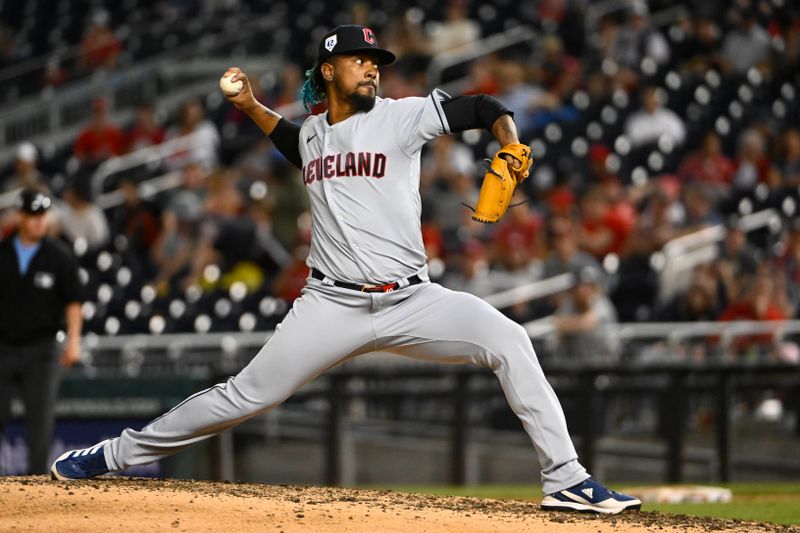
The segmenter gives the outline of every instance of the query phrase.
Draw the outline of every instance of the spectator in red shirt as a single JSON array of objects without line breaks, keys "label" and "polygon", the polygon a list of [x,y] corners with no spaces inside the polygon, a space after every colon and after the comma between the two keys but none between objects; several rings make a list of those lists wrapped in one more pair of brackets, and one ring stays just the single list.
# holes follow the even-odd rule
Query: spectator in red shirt
[{"label": "spectator in red shirt", "polygon": [[734,163],[722,153],[720,140],[716,133],[710,131],[705,134],[700,149],[688,155],[683,161],[677,174],[682,181],[693,181],[706,183],[713,187],[715,194],[722,196],[728,193],[734,171]]},{"label": "spectator in red shirt", "polygon": [[148,146],[157,145],[163,142],[165,137],[165,129],[158,123],[153,105],[149,103],[139,105],[136,111],[136,121],[132,127],[128,130],[125,140],[125,148],[128,153]]},{"label": "spectator in red shirt", "polygon": [[93,165],[98,164],[110,157],[122,154],[124,146],[124,137],[120,128],[109,120],[106,99],[98,98],[92,102],[92,112],[89,125],[80,132],[74,147],[74,154],[83,165]]},{"label": "spectator in red shirt", "polygon": [[580,247],[602,261],[605,256],[610,253],[619,254],[631,231],[635,220],[618,210],[612,209],[613,207],[602,188],[595,186],[587,191],[581,199],[581,226],[579,238]]},{"label": "spectator in red shirt", "polygon": [[617,178],[616,174],[609,170],[606,162],[612,153],[609,147],[602,143],[593,143],[589,149],[588,158],[588,163],[589,181],[599,183],[609,178]]},{"label": "spectator in red shirt", "polygon": [[606,196],[610,204],[615,217],[621,220],[627,220],[630,225],[633,226],[637,217],[636,208],[629,198],[629,190],[624,187],[620,178],[615,175],[610,175],[602,180],[599,184]]},{"label": "spectator in red shirt", "polygon": [[427,257],[429,262],[435,259],[442,259],[444,256],[445,248],[444,238],[441,230],[437,223],[433,220],[422,221],[422,235]]},{"label": "spectator in red shirt", "polygon": [[[527,202],[510,208],[496,229],[493,235],[493,256],[497,258],[499,249],[510,249],[525,248],[530,257],[541,257],[544,246],[541,238],[542,224],[541,218],[531,209]],[[525,196],[518,192],[512,200],[512,204],[523,201]]]},{"label": "spectator in red shirt", "polygon": [[[720,321],[754,320],[765,321],[778,321],[787,319],[787,314],[781,302],[785,297],[781,298],[777,290],[777,286],[770,272],[766,271],[756,276],[749,290],[745,292],[744,296],[730,304],[723,312],[720,317]],[[750,335],[737,338],[733,347],[738,354],[755,346],[768,347],[772,345],[775,339],[772,332],[758,335]]]},{"label": "spectator in red shirt", "polygon": [[80,64],[85,70],[112,69],[116,64],[122,48],[121,43],[109,25],[109,17],[108,12],[101,10],[94,14],[91,25],[84,36],[81,43],[81,51]]},{"label": "spectator in red shirt", "polygon": [[471,63],[469,69],[469,84],[468,89],[463,93],[466,95],[475,95],[480,94],[495,95],[500,91],[501,87],[497,80],[496,72],[499,61],[496,55],[492,54],[476,60]]},{"label": "spectator in red shirt", "polygon": [[569,187],[565,185],[559,185],[550,191],[547,197],[547,208],[552,216],[563,217],[571,216],[575,209],[575,196]]},{"label": "spectator in red shirt", "polygon": [[290,303],[300,297],[302,289],[306,284],[306,280],[309,274],[309,269],[305,262],[309,252],[309,247],[305,244],[298,244],[293,253],[293,259],[292,263],[281,271],[273,285],[273,291],[275,295],[287,302]]}]

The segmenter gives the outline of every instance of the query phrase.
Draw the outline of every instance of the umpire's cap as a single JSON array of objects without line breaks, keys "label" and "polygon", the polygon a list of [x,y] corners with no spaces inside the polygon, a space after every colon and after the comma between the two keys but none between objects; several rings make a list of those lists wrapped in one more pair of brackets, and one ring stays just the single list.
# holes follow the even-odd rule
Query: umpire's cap
[{"label": "umpire's cap", "polygon": [[374,33],[372,29],[359,25],[340,25],[325,34],[319,45],[317,67],[323,63],[332,56],[340,54],[349,54],[362,51],[369,51],[376,56],[381,66],[394,62],[396,58],[392,52],[380,48]]},{"label": "umpire's cap", "polygon": [[46,194],[38,190],[29,188],[23,190],[21,193],[18,201],[18,205],[21,211],[30,214],[42,214],[48,210],[52,205],[52,199]]}]

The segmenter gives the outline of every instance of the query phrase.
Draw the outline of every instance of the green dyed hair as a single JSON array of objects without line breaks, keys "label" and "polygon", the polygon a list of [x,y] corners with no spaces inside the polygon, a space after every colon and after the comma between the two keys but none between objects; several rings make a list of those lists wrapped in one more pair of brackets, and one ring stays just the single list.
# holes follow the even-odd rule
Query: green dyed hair
[{"label": "green dyed hair", "polygon": [[314,67],[306,71],[306,79],[301,89],[301,95],[305,109],[309,112],[311,106],[321,103],[326,100],[327,96],[325,91],[324,84],[319,66],[315,65]]}]

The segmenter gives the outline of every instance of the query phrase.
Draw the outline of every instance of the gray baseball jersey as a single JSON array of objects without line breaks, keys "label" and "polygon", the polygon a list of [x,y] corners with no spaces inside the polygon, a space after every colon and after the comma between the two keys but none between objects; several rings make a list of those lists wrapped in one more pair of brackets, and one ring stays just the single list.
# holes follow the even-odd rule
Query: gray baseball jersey
[{"label": "gray baseball jersey", "polygon": [[426,256],[420,229],[421,201],[419,190],[421,149],[425,142],[450,131],[440,103],[449,96],[437,90],[426,97],[411,97],[397,100],[378,98],[372,111],[359,113],[333,125],[328,124],[326,113],[307,118],[300,131],[300,152],[303,164],[302,175],[309,194],[312,214],[312,240],[308,263],[334,279],[354,283],[388,283],[417,274],[426,279]]},{"label": "gray baseball jersey", "polygon": [[[192,396],[139,431],[129,429],[102,446],[110,470],[120,470],[166,457],[282,403],[294,391],[316,375],[362,353],[379,351],[444,363],[470,363],[490,368],[497,376],[513,411],[517,414],[538,453],[544,492],[552,493],[580,483],[589,476],[578,461],[558,399],[543,374],[526,331],[479,298],[427,282],[425,254],[420,231],[421,202],[419,193],[420,149],[427,140],[450,131],[440,103],[447,96],[437,91],[425,98],[377,99],[374,109],[329,126],[326,114],[308,118],[301,128],[299,142],[305,183],[310,196],[313,217],[311,254],[307,263],[329,277],[325,281],[309,278],[300,298],[261,350],[237,376]],[[332,285],[329,280],[377,284],[399,281],[418,273],[426,282],[413,285],[403,284],[393,292],[368,293]]]}]

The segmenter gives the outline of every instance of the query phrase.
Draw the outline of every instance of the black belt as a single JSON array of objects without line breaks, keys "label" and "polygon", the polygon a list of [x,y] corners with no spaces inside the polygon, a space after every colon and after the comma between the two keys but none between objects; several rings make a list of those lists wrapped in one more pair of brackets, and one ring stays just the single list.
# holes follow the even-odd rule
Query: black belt
[{"label": "black belt", "polygon": [[[339,287],[361,292],[366,292],[370,293],[377,292],[391,292],[402,287],[400,283],[396,282],[380,285],[362,285],[333,280],[333,285]],[[324,280],[327,276],[315,268],[311,272],[312,278],[319,280]],[[424,281],[416,274],[408,278],[408,286],[418,284]]]}]

